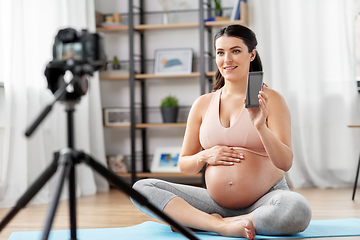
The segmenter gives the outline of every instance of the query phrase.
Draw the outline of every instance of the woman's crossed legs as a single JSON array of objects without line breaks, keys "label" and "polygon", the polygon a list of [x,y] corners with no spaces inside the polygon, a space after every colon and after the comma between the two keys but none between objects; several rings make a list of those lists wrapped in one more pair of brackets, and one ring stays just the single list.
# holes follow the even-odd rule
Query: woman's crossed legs
[{"label": "woman's crossed legs", "polygon": [[[288,189],[285,179],[283,178],[278,182],[262,197],[250,207],[242,209],[231,209],[223,207],[215,202],[210,196],[205,188],[191,186],[172,183],[156,179],[144,179],[139,181],[134,184],[133,188],[148,198],[150,202],[156,206],[178,222],[186,226],[207,231],[211,231],[225,236],[254,238],[255,233],[263,235],[291,235],[305,230],[310,222],[311,216],[311,209],[309,203],[303,196]],[[157,218],[153,213],[133,201],[136,206],[142,211],[148,215]]]}]

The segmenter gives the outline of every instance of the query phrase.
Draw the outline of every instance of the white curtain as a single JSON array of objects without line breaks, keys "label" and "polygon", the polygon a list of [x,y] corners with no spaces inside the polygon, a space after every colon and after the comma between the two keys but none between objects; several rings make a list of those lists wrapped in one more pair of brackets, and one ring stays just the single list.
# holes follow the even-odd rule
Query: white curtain
[{"label": "white curtain", "polygon": [[[91,32],[95,32],[94,5],[92,0],[16,0],[12,1],[0,0],[0,78],[4,80],[5,86],[5,144],[0,165],[0,207],[11,207],[16,201],[53,160],[53,153],[67,146],[67,133],[66,114],[64,105],[58,102],[50,113],[30,138],[26,138],[24,134],[26,129],[44,108],[48,104],[55,98],[48,88],[44,74],[45,66],[52,58],[52,44],[59,29],[69,27],[79,30],[86,28]],[[102,164],[106,164],[103,139],[102,120],[99,85],[99,78],[96,73],[90,80],[90,87],[88,92],[75,107],[75,148],[90,154]],[[97,174],[85,164],[81,163],[76,165],[77,196],[94,194],[99,191],[107,191],[109,186],[106,180]],[[53,177],[32,200],[32,204],[50,202],[59,171]],[[68,198],[67,183],[64,184],[62,199]]]},{"label": "white curtain", "polygon": [[332,187],[348,187],[353,186],[360,148],[360,130],[347,127],[351,124],[360,124],[360,101],[356,86],[355,73],[354,25],[355,15],[353,0],[251,0],[249,4],[250,26],[258,36],[258,50],[263,62],[266,82],[284,96],[290,109],[292,117],[292,139],[294,155],[294,165],[287,175],[290,185],[295,188],[316,186],[321,188]]}]

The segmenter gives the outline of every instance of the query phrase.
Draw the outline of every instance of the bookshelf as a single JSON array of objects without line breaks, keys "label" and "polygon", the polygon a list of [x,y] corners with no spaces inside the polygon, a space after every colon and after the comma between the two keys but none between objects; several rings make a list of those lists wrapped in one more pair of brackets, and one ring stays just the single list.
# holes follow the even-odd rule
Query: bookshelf
[{"label": "bookshelf", "polygon": [[[119,175],[129,177],[133,183],[138,178],[156,177],[160,178],[169,177],[187,178],[195,176],[187,176],[180,173],[150,173],[147,164],[148,149],[147,144],[147,131],[153,129],[158,129],[176,128],[185,130],[186,123],[151,123],[146,121],[146,117],[140,123],[135,121],[135,105],[141,106],[141,112],[142,116],[146,115],[147,106],[146,99],[146,83],[153,81],[161,81],[165,84],[169,81],[175,81],[178,79],[188,79],[195,78],[199,80],[200,90],[199,96],[206,93],[206,82],[208,81],[210,85],[215,73],[210,64],[206,66],[206,54],[212,51],[212,44],[207,44],[209,49],[205,49],[205,42],[210,41],[211,30],[233,24],[247,25],[248,11],[247,6],[245,2],[241,2],[241,19],[234,21],[212,21],[204,22],[203,20],[209,18],[211,11],[207,6],[211,6],[212,0],[199,1],[198,9],[199,17],[197,22],[185,23],[157,24],[146,24],[144,19],[141,15],[144,11],[143,1],[140,1],[140,24],[134,24],[134,12],[133,1],[129,0],[129,25],[125,25],[97,28],[97,31],[107,34],[129,34],[129,74],[116,76],[100,76],[101,81],[128,81],[130,90],[130,104],[132,119],[130,125],[112,126],[106,126],[106,128],[125,128],[130,129],[131,151],[131,165],[130,173]],[[181,31],[185,29],[199,30],[199,40],[192,44],[198,44],[200,49],[198,55],[199,59],[198,63],[199,65],[198,70],[189,74],[175,75],[168,74],[166,75],[157,75],[152,73],[148,73],[142,66],[139,74],[134,71],[135,59],[135,55],[134,50],[135,46],[134,39],[134,35],[138,35],[140,39],[140,56],[145,56],[145,49],[147,45],[145,34],[155,31]],[[136,164],[136,145],[139,144],[135,139],[139,135],[141,136],[142,162],[142,171],[137,173]],[[140,93],[135,92],[135,84],[140,85],[141,103],[135,103],[135,95]],[[201,177],[200,173],[194,177]],[[145,59],[140,59],[141,63]],[[161,47],[161,42],[158,46]]]}]

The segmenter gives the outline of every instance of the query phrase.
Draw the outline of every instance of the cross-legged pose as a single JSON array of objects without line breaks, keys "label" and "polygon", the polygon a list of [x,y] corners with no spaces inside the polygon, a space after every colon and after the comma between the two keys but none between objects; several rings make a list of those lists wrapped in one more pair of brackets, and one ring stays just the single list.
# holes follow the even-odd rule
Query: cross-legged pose
[{"label": "cross-legged pose", "polygon": [[[217,68],[213,92],[200,96],[194,103],[189,114],[178,166],[183,174],[197,174],[205,166],[205,176],[206,188],[177,184],[155,179],[138,180],[133,187],[148,198],[153,204],[183,225],[197,229],[215,232],[223,236],[254,238],[255,234],[270,235],[290,235],[306,230],[311,218],[311,209],[307,200],[301,195],[289,190],[284,175],[292,166],[293,154],[291,144],[291,122],[289,110],[282,95],[264,85],[258,96],[260,108],[245,108],[245,101],[248,73],[252,71],[262,71],[262,63],[256,49],[257,42],[255,34],[248,28],[240,25],[231,25],[219,30],[214,39]],[[142,211],[152,216],[152,214],[134,202]]]}]

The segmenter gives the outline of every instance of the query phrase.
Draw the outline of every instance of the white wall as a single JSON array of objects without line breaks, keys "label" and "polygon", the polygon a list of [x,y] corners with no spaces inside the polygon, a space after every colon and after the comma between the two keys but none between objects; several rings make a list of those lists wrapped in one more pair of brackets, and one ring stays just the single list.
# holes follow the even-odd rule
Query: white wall
[{"label": "white wall", "polygon": [[[4,142],[3,143],[4,134],[4,130],[5,122],[4,124],[5,118],[5,103],[4,88],[0,86],[0,153],[4,153],[3,152],[3,148]],[[0,154],[0,161],[1,161],[3,156]]]},{"label": "white wall", "polygon": [[4,88],[0,86],[0,128],[3,128],[4,127],[5,111],[5,103]]},{"label": "white wall", "polygon": [[[177,78],[172,79],[156,79],[146,80],[147,98],[148,106],[153,107],[159,106],[161,100],[165,95],[172,94],[178,97],[180,106],[190,106],[200,94],[200,80],[197,78]],[[192,48],[194,51],[194,58],[199,57],[199,30],[196,28],[192,29],[158,30],[145,31],[146,53],[146,59],[154,59],[154,53],[156,49],[163,48]],[[101,88],[102,104],[104,108],[109,107],[129,107],[130,98],[128,81],[101,81]],[[148,129],[148,145],[149,153],[153,154],[156,147],[167,146],[181,146],[184,132],[184,128],[156,128],[152,129]],[[106,154],[111,155],[119,153],[130,154],[130,138],[129,129],[105,129],[105,138]],[[129,41],[127,32],[109,33],[105,34],[105,48],[109,60],[116,56],[121,60],[128,60],[129,52]],[[128,0],[95,0],[95,6],[96,10],[104,14],[119,13],[128,13]],[[198,12],[184,12],[169,14],[169,23],[186,22],[198,22]],[[169,1],[169,9],[198,9],[199,5],[199,1],[188,0],[180,1]],[[146,0],[145,11],[162,11],[163,9],[157,0]],[[158,24],[162,23],[162,14],[151,14],[146,17],[147,24]],[[149,122],[162,122],[159,108],[149,111]],[[186,121],[186,118],[188,109],[182,109],[179,117],[181,121]],[[135,52],[139,54],[139,39],[138,34],[135,34]],[[223,0],[223,7],[233,7],[233,0]],[[147,63],[147,73],[153,73],[153,62]],[[139,86],[137,83],[136,88],[136,102],[140,102],[140,95]],[[137,150],[140,150],[141,142],[139,137],[137,140]],[[224,11],[224,15],[230,16],[232,10]],[[127,23],[127,15],[122,15],[123,20]],[[194,62],[194,71],[197,71],[197,61]],[[135,24],[139,23],[135,18]]]},{"label": "white wall", "polygon": [[360,0],[354,0],[354,7],[356,15],[355,24],[355,42],[356,60],[356,73],[357,81],[360,81]]}]

